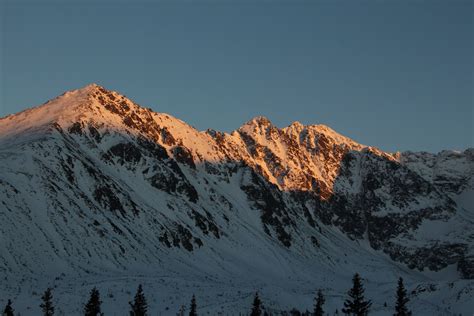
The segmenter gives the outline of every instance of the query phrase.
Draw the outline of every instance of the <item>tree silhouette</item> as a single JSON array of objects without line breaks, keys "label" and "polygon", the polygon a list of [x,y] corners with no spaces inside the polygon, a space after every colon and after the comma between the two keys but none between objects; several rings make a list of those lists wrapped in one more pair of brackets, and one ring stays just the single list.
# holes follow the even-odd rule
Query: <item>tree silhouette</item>
[{"label": "tree silhouette", "polygon": [[344,302],[344,308],[342,309],[343,313],[350,315],[360,316],[364,316],[368,314],[369,309],[372,304],[370,300],[366,301],[364,298],[364,290],[361,279],[357,272],[352,279],[353,283],[353,287],[348,291],[349,298]]},{"label": "tree silhouette", "polygon": [[259,297],[258,292],[256,292],[255,295],[253,303],[251,312],[251,316],[261,316],[262,314],[262,303]]},{"label": "tree silhouette", "polygon": [[14,316],[14,309],[12,307],[12,301],[9,299],[3,313],[3,316]]},{"label": "tree silhouette", "polygon": [[395,312],[394,316],[410,316],[412,315],[411,311],[408,310],[407,304],[409,300],[407,296],[407,292],[405,288],[403,283],[403,279],[400,277],[398,281],[398,285],[396,295],[396,301]]},{"label": "tree silhouette", "polygon": [[97,288],[95,286],[91,291],[89,300],[85,306],[84,307],[84,316],[94,316],[103,315],[103,313],[101,313],[101,305],[102,301],[100,299],[100,294]]},{"label": "tree silhouette", "polygon": [[51,288],[47,288],[42,297],[41,298],[43,302],[40,305],[41,308],[44,316],[53,316],[54,314],[54,307],[52,301],[53,297],[52,295]]},{"label": "tree silhouette", "polygon": [[191,301],[189,316],[197,316],[197,308],[195,295],[193,294]]},{"label": "tree silhouette", "polygon": [[323,306],[325,302],[325,299],[323,295],[321,290],[319,289],[317,293],[317,295],[315,299],[314,314],[316,316],[323,316],[324,314]]},{"label": "tree silhouette", "polygon": [[131,307],[130,315],[133,316],[145,316],[147,313],[147,308],[148,308],[146,299],[144,295],[142,286],[141,283],[138,287],[137,291],[134,298],[134,302],[128,302]]}]

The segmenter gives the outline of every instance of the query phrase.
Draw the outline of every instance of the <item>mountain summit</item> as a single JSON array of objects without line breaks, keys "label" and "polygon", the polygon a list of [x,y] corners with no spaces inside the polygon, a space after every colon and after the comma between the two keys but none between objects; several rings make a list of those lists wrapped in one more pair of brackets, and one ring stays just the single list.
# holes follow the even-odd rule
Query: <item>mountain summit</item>
[{"label": "mountain summit", "polygon": [[186,303],[179,301],[183,294],[202,293],[203,309],[216,315],[223,305],[232,314],[245,312],[249,297],[257,290],[262,293],[273,310],[289,310],[295,301],[310,307],[315,288],[325,286],[328,310],[340,309],[349,279],[355,271],[367,278],[367,294],[373,297],[374,307],[383,314],[399,275],[404,277],[411,290],[415,314],[468,311],[472,306],[474,267],[474,220],[472,207],[474,163],[474,150],[434,154],[409,152],[394,154],[360,144],[323,125],[304,125],[298,122],[280,129],[263,117],[254,118],[231,133],[197,130],[179,119],[142,107],[120,94],[92,84],[81,89],[70,91],[40,106],[0,119],[0,276],[8,286],[0,290],[1,297],[13,296],[26,307],[18,309],[24,316],[29,314],[28,288],[54,285],[62,299],[68,301],[63,313],[72,314],[79,312],[79,294],[86,294],[92,284],[101,288],[111,300],[104,308],[111,313],[126,309],[125,292],[131,283],[141,283],[153,293],[159,293],[153,312],[176,314],[167,307]]}]

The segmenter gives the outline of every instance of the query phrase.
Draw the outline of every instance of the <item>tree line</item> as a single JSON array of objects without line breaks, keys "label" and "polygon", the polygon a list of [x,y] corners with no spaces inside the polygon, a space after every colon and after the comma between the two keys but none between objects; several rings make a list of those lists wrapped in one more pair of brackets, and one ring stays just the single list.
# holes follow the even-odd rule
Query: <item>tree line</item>
[{"label": "tree line", "polygon": [[[348,296],[341,311],[345,315],[360,316],[364,316],[368,315],[372,304],[371,300],[366,300],[364,294],[365,290],[360,276],[357,272],[353,277],[352,282],[352,287],[347,293]],[[394,316],[411,316],[412,314],[407,305],[409,299],[401,277],[400,277],[397,285]],[[148,316],[148,304],[141,284],[140,284],[134,297],[133,301],[129,301],[129,316]],[[102,300],[98,289],[95,286],[90,292],[89,299],[84,306],[82,315],[87,316],[103,316],[104,314],[101,309]],[[324,296],[323,291],[319,289],[315,297],[314,308],[312,312],[307,311],[302,313],[294,309],[290,313],[291,316],[321,316],[325,315],[324,305],[326,300]],[[43,316],[54,316],[55,310],[53,300],[52,289],[48,287],[41,298],[42,302],[39,306]],[[250,316],[269,316],[271,315],[264,307],[258,292],[256,291],[250,311]],[[193,295],[190,303],[188,316],[198,316],[196,297]],[[13,302],[9,299],[2,315],[5,316],[14,316]],[[185,310],[183,306],[177,314],[179,316],[186,316]],[[335,315],[339,314],[337,309]]]}]

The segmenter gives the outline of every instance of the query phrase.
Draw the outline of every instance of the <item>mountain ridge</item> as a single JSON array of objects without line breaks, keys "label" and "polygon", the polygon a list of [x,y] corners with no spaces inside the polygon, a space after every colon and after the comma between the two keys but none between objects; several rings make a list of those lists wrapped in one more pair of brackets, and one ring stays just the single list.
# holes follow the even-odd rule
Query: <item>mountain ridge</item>
[{"label": "mountain ridge", "polygon": [[[164,271],[185,289],[184,279],[197,280],[212,287],[213,282],[238,282],[239,287],[219,286],[227,300],[238,287],[252,293],[256,280],[272,294],[274,308],[283,308],[299,294],[298,286],[309,290],[308,279],[323,281],[334,296],[327,304],[335,308],[341,301],[341,280],[357,270],[364,272],[375,296],[383,273],[402,274],[414,288],[421,309],[433,310],[423,300],[439,307],[433,297],[416,288],[435,281],[437,292],[449,304],[458,304],[460,312],[471,307],[469,299],[474,274],[473,223],[472,210],[464,199],[472,190],[473,161],[472,148],[463,152],[426,155],[413,153],[392,154],[359,144],[322,125],[305,126],[296,122],[281,129],[262,116],[252,119],[233,132],[199,131],[179,119],[141,107],[124,96],[96,85],[89,85],[84,88],[68,92],[38,108],[0,119],[0,175],[1,219],[9,225],[0,229],[1,234],[8,242],[1,244],[0,274],[25,286],[46,282],[40,275],[63,279],[80,288],[76,280],[97,275],[115,284],[113,272],[133,278],[140,273],[155,281],[157,271]],[[383,314],[383,301],[388,296],[375,297],[378,310]],[[234,312],[241,310],[242,302],[237,300],[230,303]],[[443,282],[454,282],[448,295],[442,288]],[[288,286],[284,299],[274,289]],[[52,270],[49,258],[53,258],[59,268]],[[28,275],[27,280],[18,281],[17,274]],[[335,275],[329,281],[320,271]],[[64,113],[52,111],[56,108],[69,110]],[[22,248],[31,250],[32,260]],[[160,281],[170,294],[174,291]],[[64,296],[73,295],[64,288]],[[69,277],[61,277],[60,271]]]},{"label": "mountain ridge", "polygon": [[[14,114],[10,114],[0,118],[0,120],[11,120],[26,115],[30,115],[34,112],[53,106],[52,104],[56,104],[60,106],[54,108],[55,110],[59,109],[61,113],[72,109],[67,107],[71,105],[67,97],[74,97],[72,101],[76,103],[76,105],[82,105],[81,102],[90,101],[94,94],[100,92],[104,94],[112,94],[121,98],[126,98],[125,96],[111,90],[107,90],[103,87],[95,83],[91,83],[81,88],[67,91],[57,97],[47,101],[39,106],[34,106]],[[309,128],[321,131],[325,131],[329,134],[334,135],[340,139],[344,139],[355,144],[356,142],[336,132],[329,127],[323,124],[318,124],[304,125],[297,121],[296,121],[285,127],[281,130],[289,129],[296,126],[300,128]],[[275,127],[271,121],[266,116],[257,116],[244,123],[238,128],[228,133],[226,132],[218,132],[221,133],[231,134],[243,129],[246,126],[258,126],[262,124]],[[182,121],[177,118],[165,113],[154,112],[155,113],[170,117],[176,120]],[[58,117],[50,117],[50,121],[54,121]],[[190,125],[190,127],[195,128]]]}]

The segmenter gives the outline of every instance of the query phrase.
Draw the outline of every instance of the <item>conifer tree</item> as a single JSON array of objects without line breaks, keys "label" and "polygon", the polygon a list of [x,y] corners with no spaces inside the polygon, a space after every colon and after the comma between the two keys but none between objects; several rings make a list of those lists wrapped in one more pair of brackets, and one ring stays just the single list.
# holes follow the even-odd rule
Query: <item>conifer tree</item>
[{"label": "conifer tree", "polygon": [[191,302],[189,316],[197,316],[197,307],[195,295],[193,294]]},{"label": "conifer tree", "polygon": [[353,286],[348,292],[349,297],[344,303],[344,308],[342,309],[343,313],[348,315],[361,316],[366,316],[372,304],[370,300],[366,301],[364,297],[364,290],[361,279],[358,273],[356,273],[353,278]]},{"label": "conifer tree", "polygon": [[101,312],[101,305],[102,301],[100,299],[100,294],[97,288],[95,286],[91,291],[89,300],[85,306],[84,309],[84,316],[100,316],[104,314],[102,313]]},{"label": "conifer tree", "polygon": [[138,287],[137,291],[134,298],[134,302],[128,302],[131,307],[130,315],[133,316],[146,316],[147,312],[147,308],[148,308],[146,299],[144,295],[142,286],[141,283]]},{"label": "conifer tree", "polygon": [[317,293],[317,295],[315,299],[314,314],[316,316],[324,316],[324,313],[323,306],[325,302],[325,299],[323,295],[321,290],[319,289]]},{"label": "conifer tree", "polygon": [[290,316],[301,316],[301,312],[297,309],[296,308],[292,308],[289,313],[290,313]]},{"label": "conifer tree", "polygon": [[181,305],[180,309],[179,310],[177,315],[180,316],[185,316],[185,309],[186,309],[184,305]]},{"label": "conifer tree", "polygon": [[258,292],[256,292],[255,295],[251,312],[251,316],[261,316],[262,314],[262,303],[259,297]]},{"label": "conifer tree", "polygon": [[3,313],[3,316],[14,316],[14,309],[12,307],[12,301],[9,299]]},{"label": "conifer tree", "polygon": [[410,316],[412,315],[411,311],[408,310],[407,304],[409,300],[407,296],[407,292],[405,288],[403,283],[403,279],[400,277],[398,281],[398,285],[396,295],[396,301],[395,312],[394,316]]},{"label": "conifer tree", "polygon": [[53,297],[52,295],[51,288],[47,288],[42,297],[41,298],[43,302],[40,306],[42,310],[44,316],[53,316],[54,314],[54,307],[52,301]]}]

